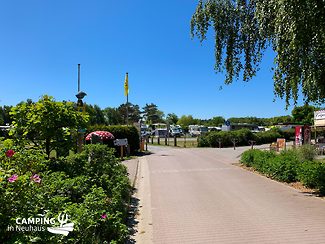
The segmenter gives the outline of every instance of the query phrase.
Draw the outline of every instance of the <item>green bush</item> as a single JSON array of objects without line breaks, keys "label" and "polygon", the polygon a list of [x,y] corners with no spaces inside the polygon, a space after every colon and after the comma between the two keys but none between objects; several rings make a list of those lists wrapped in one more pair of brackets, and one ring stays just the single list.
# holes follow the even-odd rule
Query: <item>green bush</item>
[{"label": "green bush", "polygon": [[252,149],[244,152],[241,157],[241,162],[245,165],[249,167],[253,167],[257,169],[262,171],[263,168],[265,163],[269,158],[273,158],[276,156],[274,152],[267,151],[263,151],[256,149]]},{"label": "green bush", "polygon": [[264,132],[253,133],[248,129],[242,129],[234,131],[215,131],[207,133],[206,135],[199,138],[198,147],[219,147],[219,140],[221,140],[222,147],[229,147],[233,146],[232,139],[236,139],[236,146],[246,146],[250,145],[249,141],[252,140],[256,142],[256,144],[263,144],[275,142],[277,141],[277,138],[282,138],[285,136],[278,131],[279,130],[274,129]]},{"label": "green bush", "polygon": [[310,161],[314,160],[314,159],[316,155],[316,151],[314,146],[306,144],[298,148],[298,150],[299,156],[301,161]]},{"label": "green bush", "polygon": [[307,161],[303,162],[297,171],[298,171],[298,177],[299,181],[303,183],[306,187],[315,188],[317,187],[318,183],[318,177],[319,165],[321,164],[318,164],[312,161]]},{"label": "green bush", "polygon": [[232,131],[214,131],[210,132],[206,135],[199,138],[198,146],[201,147],[219,147],[219,140],[221,140],[221,143],[222,147],[228,147],[233,146],[233,144],[232,139],[236,139],[236,145],[238,146],[249,145],[249,140],[255,139],[253,134],[250,130],[246,129],[240,129],[242,130]]},{"label": "green bush", "polygon": [[[114,135],[115,139],[120,139],[127,138],[130,146],[130,150],[132,154],[136,152],[136,151],[140,149],[140,139],[138,130],[133,126],[115,126],[99,125],[95,125],[87,128],[87,132],[89,133],[93,131],[99,131],[97,130],[104,131],[108,131],[112,133]],[[114,147],[112,141],[109,145],[110,147]]]},{"label": "green bush", "polygon": [[289,150],[287,151],[282,151],[280,155],[276,155],[273,159],[268,160],[268,162],[269,166],[268,171],[266,174],[270,177],[277,180],[285,182],[293,182],[297,181],[297,167],[298,169],[300,163],[299,161],[297,152],[294,150]]},{"label": "green bush", "polygon": [[295,129],[290,129],[285,131],[279,130],[278,129],[278,133],[280,133],[281,137],[286,139],[287,140],[295,140]]},{"label": "green bush", "polygon": [[321,194],[325,194],[325,162],[322,162],[307,160],[312,152],[312,147],[303,147],[298,149],[284,151],[279,154],[272,152],[259,150],[255,149],[246,151],[242,154],[241,161],[245,166],[251,167],[271,178],[279,181],[288,182],[293,182],[298,181],[302,182],[305,186],[318,189]]},{"label": "green bush", "polygon": [[254,138],[256,142],[256,144],[265,144],[275,142],[277,141],[277,138],[282,138],[282,135],[276,130],[270,130],[268,131],[256,133],[254,134]]},{"label": "green bush", "polygon": [[[126,169],[114,156],[113,150],[104,145],[87,145],[82,153],[73,155],[65,158],[45,160],[46,155],[38,151],[21,149],[10,150],[3,148],[0,152],[0,243],[28,243],[32,241],[40,243],[108,243],[112,242],[124,243],[128,233],[126,224],[127,208],[131,189]],[[37,217],[40,213],[50,217],[58,218],[58,214],[63,212],[69,214],[71,220],[74,224],[74,230],[67,236],[53,234],[45,230],[37,232],[7,231],[7,227],[16,225],[15,220],[19,217]]]},{"label": "green bush", "polygon": [[297,158],[297,154],[294,150],[285,151],[278,155],[273,152],[257,150],[258,149],[252,149],[254,150],[249,150],[243,153],[241,160],[242,163],[247,166],[252,167],[258,171],[266,175],[271,178],[281,181],[287,182],[291,182],[295,181],[297,177],[296,166],[298,163]]},{"label": "green bush", "polygon": [[306,161],[301,164],[301,166],[298,170],[298,177],[301,182],[306,186],[311,188],[315,188],[319,189],[320,193],[324,195],[325,193],[325,164],[324,162],[312,161]]}]

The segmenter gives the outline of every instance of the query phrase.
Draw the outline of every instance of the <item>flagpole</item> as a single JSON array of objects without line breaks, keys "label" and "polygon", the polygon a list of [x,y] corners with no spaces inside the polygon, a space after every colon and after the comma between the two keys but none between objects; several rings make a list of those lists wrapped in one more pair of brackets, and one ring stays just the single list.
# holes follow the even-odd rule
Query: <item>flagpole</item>
[{"label": "flagpole", "polygon": [[128,115],[128,72],[126,72],[126,80],[127,84],[126,97],[126,123],[128,126],[129,122],[128,118],[129,120]]},{"label": "flagpole", "polygon": [[126,107],[126,124],[128,125],[129,124],[128,121],[128,95],[127,93]]}]

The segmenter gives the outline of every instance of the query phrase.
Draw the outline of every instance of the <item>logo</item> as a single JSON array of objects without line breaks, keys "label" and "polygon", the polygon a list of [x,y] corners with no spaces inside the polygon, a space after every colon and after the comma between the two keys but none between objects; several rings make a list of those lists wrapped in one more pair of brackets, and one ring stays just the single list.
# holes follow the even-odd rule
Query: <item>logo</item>
[{"label": "logo", "polygon": [[58,221],[60,224],[60,226],[58,227],[47,227],[47,229],[50,233],[57,234],[61,234],[65,236],[67,236],[71,230],[72,231],[73,231],[74,225],[74,223],[68,223],[69,218],[67,214],[64,214],[60,213],[58,217]]},{"label": "logo", "polygon": [[70,222],[69,221],[69,216],[65,213],[60,213],[58,217],[56,218],[52,218],[44,217],[46,216],[41,214],[37,215],[40,217],[27,218],[23,218],[19,217],[15,219],[16,225],[14,226],[11,225],[7,227],[7,231],[28,232],[34,232],[47,231],[54,234],[61,234],[65,236],[67,236],[74,228],[74,223]]}]

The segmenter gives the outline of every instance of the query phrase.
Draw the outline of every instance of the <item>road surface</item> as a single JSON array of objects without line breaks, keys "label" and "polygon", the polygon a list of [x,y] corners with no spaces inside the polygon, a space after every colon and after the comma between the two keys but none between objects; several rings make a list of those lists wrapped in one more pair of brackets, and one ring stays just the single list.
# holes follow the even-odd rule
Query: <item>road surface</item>
[{"label": "road surface", "polygon": [[184,149],[165,147],[151,147],[153,154],[139,159],[138,194],[140,205],[138,232],[135,240],[139,243],[224,243],[325,243],[325,201],[310,195],[301,193],[297,190],[290,187],[245,170],[232,164],[238,161],[238,156],[244,150],[202,148]]}]

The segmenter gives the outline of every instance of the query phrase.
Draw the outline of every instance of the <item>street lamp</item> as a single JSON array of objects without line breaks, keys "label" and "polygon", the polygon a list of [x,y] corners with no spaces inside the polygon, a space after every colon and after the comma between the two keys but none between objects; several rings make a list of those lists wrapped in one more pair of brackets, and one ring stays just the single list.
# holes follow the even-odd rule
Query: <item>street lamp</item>
[{"label": "street lamp", "polygon": [[[84,112],[85,110],[85,108],[82,99],[88,94],[84,93],[86,92],[80,91],[80,64],[78,64],[78,93],[76,94],[77,100],[77,110],[80,112]],[[77,152],[81,152],[82,151],[84,136],[85,129],[83,128],[78,128],[77,148]]]},{"label": "street lamp", "polygon": [[79,111],[79,108],[83,108],[83,103],[82,99],[88,94],[84,93],[86,92],[80,91],[76,94],[77,100],[78,98],[77,105]]}]

